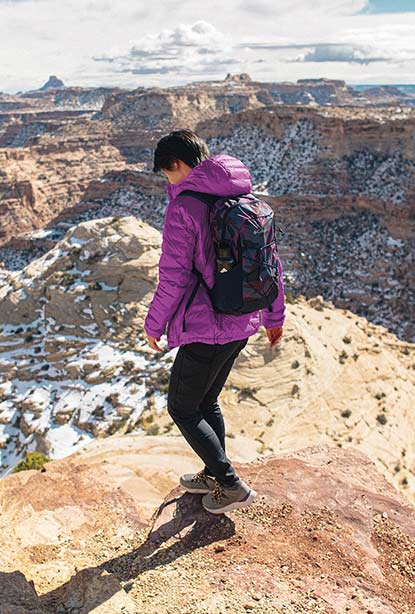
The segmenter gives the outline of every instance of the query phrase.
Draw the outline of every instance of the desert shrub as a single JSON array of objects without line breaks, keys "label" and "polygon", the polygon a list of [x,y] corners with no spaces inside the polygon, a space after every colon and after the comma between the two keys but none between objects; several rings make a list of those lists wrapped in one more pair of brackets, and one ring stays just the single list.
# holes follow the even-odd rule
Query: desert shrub
[{"label": "desert shrub", "polygon": [[295,304],[298,302],[298,298],[294,295],[292,291],[286,291],[285,294],[285,303],[290,304]]},{"label": "desert shrub", "polygon": [[344,364],[346,361],[348,357],[348,355],[346,351],[344,350],[343,349],[339,356],[339,362],[342,364]]},{"label": "desert shrub", "polygon": [[158,424],[153,424],[147,429],[146,434],[147,435],[153,436],[159,434],[160,428]]},{"label": "desert shrub", "polygon": [[124,360],[122,364],[123,371],[126,372],[133,370],[135,366],[135,364],[133,360]]},{"label": "desert shrub", "polygon": [[43,453],[36,451],[26,453],[25,459],[21,461],[12,469],[11,473],[15,473],[20,471],[32,469],[41,470],[45,463],[49,461],[50,459],[46,457]]}]

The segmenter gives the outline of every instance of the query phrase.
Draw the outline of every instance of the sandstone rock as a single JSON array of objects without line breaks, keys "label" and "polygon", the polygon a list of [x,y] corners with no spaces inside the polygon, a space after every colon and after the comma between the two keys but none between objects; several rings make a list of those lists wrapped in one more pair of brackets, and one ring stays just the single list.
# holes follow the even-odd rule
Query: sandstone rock
[{"label": "sandstone rock", "polygon": [[[11,285],[2,288],[0,316],[4,330],[0,331],[0,349],[5,348],[0,368],[7,396],[0,410],[3,424],[7,425],[22,401],[19,382],[40,390],[41,381],[47,384],[42,403],[34,402],[30,394],[23,394],[24,404],[43,408],[33,419],[23,418],[20,430],[18,415],[1,438],[3,468],[16,464],[15,447],[21,455],[38,441],[42,449],[48,446],[53,457],[69,454],[91,438],[140,429],[150,433],[166,432],[173,427],[166,411],[165,392],[174,351],[156,359],[143,340],[142,323],[155,287],[161,236],[155,229],[132,217],[118,219],[113,217],[82,223],[71,230],[53,249],[14,277],[26,291],[24,297]],[[400,341],[381,327],[374,326],[348,312],[336,310],[330,302],[318,295],[308,302],[300,297],[287,301],[287,319],[282,343],[271,352],[262,329],[250,342],[237,361],[221,397],[230,436],[244,434],[252,438],[258,454],[293,451],[306,444],[334,443],[343,446],[353,445],[368,454],[394,483],[411,498],[415,483],[413,468],[415,460],[411,436],[414,428],[412,407],[414,392],[414,346]],[[68,274],[70,269],[73,276],[67,288],[61,287],[59,273]],[[35,321],[18,326],[30,309],[35,309]],[[119,412],[108,400],[113,393],[118,395]],[[140,424],[140,417],[146,411],[153,423]],[[69,259],[72,269],[64,268]]]},{"label": "sandstone rock", "polygon": [[[94,442],[67,459],[46,463],[44,473],[32,470],[11,475],[0,481],[0,556],[2,568],[0,606],[1,612],[52,612],[64,611],[115,613],[144,611],[149,614],[179,612],[242,612],[330,614],[347,611],[356,614],[369,611],[390,614],[410,614],[414,599],[415,509],[380,475],[372,461],[356,450],[319,446],[249,462],[234,462],[238,473],[259,492],[254,505],[222,515],[208,514],[201,505],[201,496],[185,493],[177,484],[180,473],[196,470],[199,462],[182,437],[155,437],[123,436]],[[243,449],[243,440],[230,440],[230,454]]]},{"label": "sandstone rock", "polygon": [[[232,123],[234,114],[265,108],[267,116],[266,123],[272,123],[272,114],[277,113],[281,122],[285,121],[280,114],[288,107],[288,113],[300,117],[309,111],[316,116],[327,117],[323,133],[331,132],[331,147],[339,148],[339,134],[344,134],[351,148],[363,149],[362,137],[382,141],[382,136],[377,133],[376,122],[360,127],[370,118],[391,120],[389,137],[403,142],[401,131],[407,128],[401,123],[396,136],[395,120],[412,118],[411,107],[398,105],[412,102],[400,91],[386,88],[358,93],[340,80],[320,79],[278,83],[255,82],[245,73],[227,76],[223,81],[200,81],[173,88],[138,88],[128,91],[117,88],[69,88],[37,90],[4,100],[0,97],[2,128],[0,132],[0,159],[3,172],[0,193],[2,204],[2,227],[1,242],[5,243],[16,236],[16,222],[19,226],[19,234],[40,228],[66,208],[70,209],[82,199],[79,214],[89,211],[90,184],[94,185],[92,192],[98,194],[97,184],[112,183],[107,174],[116,170],[126,172],[149,167],[149,153],[154,146],[154,132],[164,133],[174,128],[178,120],[184,125],[202,130],[201,123],[214,122],[224,114],[224,123]],[[381,101],[392,106],[370,108],[371,99],[377,106]],[[40,240],[44,248],[48,240],[45,234]],[[411,149],[411,140],[407,139],[406,148]],[[247,118],[239,119],[243,125]],[[162,190],[157,196],[165,196]]]},{"label": "sandstone rock", "polygon": [[[163,552],[179,550],[195,562],[181,569],[181,584],[176,587],[176,607],[183,607],[179,587],[186,585],[187,608],[192,603],[198,612],[196,601],[220,590],[222,606],[237,612],[247,609],[257,611],[255,601],[262,603],[260,612],[304,611],[309,612],[381,612],[394,613],[409,612],[415,595],[415,586],[412,580],[413,564],[402,571],[415,547],[415,509],[407,504],[381,476],[370,461],[355,450],[344,451],[333,448],[320,447],[306,449],[293,454],[270,458],[248,465],[238,465],[239,474],[256,489],[259,495],[254,505],[222,516],[215,516],[204,511],[197,496],[182,492],[180,487],[170,493],[156,514],[138,570],[146,570],[146,557],[163,560]],[[152,582],[161,581],[161,573],[166,573],[166,565],[173,574],[172,558],[168,558]],[[147,612],[156,612],[156,598],[146,601]],[[403,556],[404,560],[391,576],[391,563]],[[169,611],[167,600],[159,604],[159,611]]]}]

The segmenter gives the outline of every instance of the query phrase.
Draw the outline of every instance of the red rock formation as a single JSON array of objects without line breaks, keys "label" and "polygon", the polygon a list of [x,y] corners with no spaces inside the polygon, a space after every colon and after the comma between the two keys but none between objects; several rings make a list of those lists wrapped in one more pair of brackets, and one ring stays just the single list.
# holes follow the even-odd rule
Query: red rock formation
[{"label": "red rock formation", "polygon": [[[111,614],[145,612],[149,614],[220,612],[270,614],[289,612],[296,614],[412,614],[415,597],[415,510],[384,480],[365,456],[354,450],[325,447],[305,449],[290,455],[274,456],[248,464],[235,464],[240,475],[257,489],[258,499],[252,506],[219,516],[203,511],[200,495],[190,495],[178,487],[169,493],[171,476],[164,483],[156,448],[150,455],[142,444],[133,475],[131,458],[140,439],[151,450],[157,437],[113,439],[110,465],[85,452],[70,459],[45,464],[45,472],[26,471],[1,480],[0,497],[2,508],[2,557],[6,564],[0,578],[2,613],[56,612],[73,609]],[[147,497],[153,499],[156,492],[159,500],[167,494],[145,529],[140,522]],[[177,451],[172,455],[174,475],[179,469]]]}]

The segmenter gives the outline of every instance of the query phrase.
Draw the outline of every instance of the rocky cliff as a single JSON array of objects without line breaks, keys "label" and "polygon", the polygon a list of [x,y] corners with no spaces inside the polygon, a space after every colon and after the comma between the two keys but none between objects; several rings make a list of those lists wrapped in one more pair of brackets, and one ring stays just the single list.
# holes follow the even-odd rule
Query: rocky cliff
[{"label": "rocky cliff", "polygon": [[[142,322],[155,288],[161,236],[157,230],[134,217],[109,218],[87,221],[69,230],[56,246],[18,273],[13,273],[0,291],[0,430],[2,473],[7,473],[27,451],[37,450],[57,459],[84,445],[90,438],[133,432],[160,434],[176,431],[165,408],[169,371],[176,349],[155,356],[145,343]],[[415,387],[415,346],[347,311],[337,309],[319,297],[308,300],[288,298],[284,339],[280,347],[270,351],[263,328],[251,341],[239,357],[222,396],[230,439],[241,435],[254,440],[259,454],[291,451],[308,444],[330,443],[361,448],[395,484],[411,497],[415,486],[413,437],[415,417],[412,410]]]},{"label": "rocky cliff", "polygon": [[309,448],[287,455],[277,455],[247,463],[235,463],[238,473],[258,490],[258,499],[252,506],[216,517],[203,510],[199,495],[190,495],[175,485],[181,472],[195,470],[198,466],[180,437],[153,438],[132,435],[94,443],[64,460],[48,462],[42,471],[28,470],[0,480],[1,530],[0,608],[3,614],[56,613],[136,614],[140,612],[163,614],[246,614],[339,614],[412,614],[415,597],[415,511],[377,471],[372,462],[358,451],[326,447]]},{"label": "rocky cliff", "polygon": [[[223,151],[239,157],[251,168],[256,193],[265,195],[273,205],[286,235],[280,247],[286,270],[286,290],[310,297],[321,294],[340,308],[348,308],[388,328],[406,340],[415,341],[415,291],[413,271],[415,248],[415,184],[413,142],[415,109],[408,105],[381,106],[355,103],[368,92],[356,92],[343,83],[320,80],[289,84],[256,83],[247,75],[229,76],[223,81],[197,82],[176,88],[138,88],[132,91],[106,91],[100,112],[87,98],[100,95],[97,89],[79,92],[67,87],[32,93],[35,106],[49,100],[48,106],[5,111],[0,116],[0,199],[2,210],[0,259],[6,270],[18,268],[51,247],[72,224],[106,215],[137,215],[161,230],[167,197],[160,177],[151,177],[151,154],[159,134],[180,125],[192,126],[206,138],[213,154]],[[276,92],[293,90],[313,93],[317,106],[289,98],[278,99]],[[58,106],[57,96],[62,96],[62,104],[81,93],[87,97],[85,107]]]},{"label": "rocky cliff", "polygon": [[[371,107],[369,94],[355,91],[343,82],[324,80],[308,80],[296,83],[262,83],[231,76],[222,81],[197,82],[174,88],[138,88],[132,91],[104,88],[47,88],[12,97],[0,97],[0,143],[1,179],[11,192],[4,191],[0,199],[5,212],[1,240],[3,244],[13,236],[16,222],[19,232],[41,227],[64,208],[76,204],[90,181],[99,179],[106,171],[125,168],[148,167],[155,142],[161,134],[178,126],[185,126],[224,137],[224,145],[229,147],[230,129],[236,133],[232,137],[238,151],[246,128],[259,157],[253,168],[258,185],[266,186],[271,195],[286,193],[330,194],[331,198],[354,198],[359,195],[368,200],[371,209],[402,203],[408,190],[413,192],[411,160],[414,109],[409,104],[393,106],[389,98],[381,107]],[[37,218],[14,195],[14,184],[21,181],[29,182],[35,199]],[[291,146],[282,159],[279,154],[278,135],[284,139],[291,134]],[[262,146],[263,160],[259,159],[261,148],[251,125],[265,130],[267,138]],[[314,165],[313,176],[303,167],[304,163]],[[412,225],[413,213],[410,204],[406,218]],[[394,230],[404,232],[406,225],[398,222]],[[293,170],[292,177],[287,176],[286,166],[289,161]],[[300,141],[292,142],[297,131]],[[302,119],[304,126],[297,126]],[[112,168],[108,163],[112,157]]]},{"label": "rocky cliff", "polygon": [[415,123],[414,117],[403,117],[390,111],[348,111],[283,107],[270,110],[249,111],[199,125],[197,130],[206,138],[212,152],[223,152],[240,157],[251,170],[255,191],[260,194],[273,206],[280,224],[286,232],[281,247],[287,280],[287,288],[310,297],[320,294],[340,307],[345,307],[391,329],[405,339],[415,341],[415,279],[413,273],[415,265],[415,161],[412,145]]}]

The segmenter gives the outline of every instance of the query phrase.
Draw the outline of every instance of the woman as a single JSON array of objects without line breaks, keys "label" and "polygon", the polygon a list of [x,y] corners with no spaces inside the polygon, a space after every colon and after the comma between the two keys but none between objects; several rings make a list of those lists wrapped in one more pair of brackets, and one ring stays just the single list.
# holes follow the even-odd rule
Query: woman
[{"label": "woman", "polygon": [[252,192],[252,181],[248,169],[239,159],[225,154],[210,156],[206,143],[191,130],[176,130],[161,138],[157,144],[154,156],[154,172],[162,171],[169,183],[165,186],[169,199],[165,215],[159,271],[159,282],[144,323],[149,346],[156,351],[162,351],[156,342],[167,332],[168,349],[179,346],[171,371],[168,392],[168,412],[192,448],[205,464],[204,468],[194,475],[182,475],[179,482],[188,492],[205,494],[201,502],[207,511],[217,514],[246,506],[255,500],[256,492],[238,477],[225,451],[225,427],[218,398],[236,358],[247,343],[249,336],[257,333],[261,324],[265,326],[271,348],[280,341],[285,315],[284,294],[281,265],[278,296],[272,304],[272,312],[267,309],[241,315],[234,315],[215,312],[206,289],[202,283],[187,309],[186,304],[197,280],[193,266],[200,272],[209,288],[213,286],[216,261],[209,225],[209,210],[207,205],[191,195],[181,193],[185,190],[193,190],[220,196],[234,196]]}]

